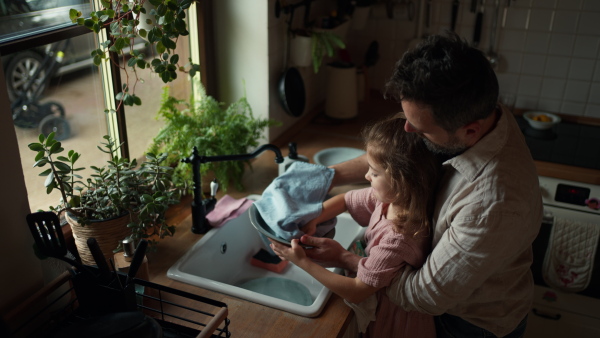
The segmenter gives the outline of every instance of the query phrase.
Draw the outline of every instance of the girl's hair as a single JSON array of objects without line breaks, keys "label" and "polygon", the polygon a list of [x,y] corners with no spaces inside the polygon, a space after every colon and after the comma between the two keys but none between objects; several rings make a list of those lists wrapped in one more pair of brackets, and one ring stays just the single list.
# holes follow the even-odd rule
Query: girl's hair
[{"label": "girl's hair", "polygon": [[441,167],[440,161],[427,148],[421,137],[414,133],[409,133],[404,130],[405,119],[396,116],[373,123],[363,130],[364,143],[372,159],[384,169],[390,180],[391,191],[394,195],[393,203],[402,209],[394,223],[396,232],[414,236],[421,234],[425,236],[429,236],[434,200],[434,193],[440,173]]}]

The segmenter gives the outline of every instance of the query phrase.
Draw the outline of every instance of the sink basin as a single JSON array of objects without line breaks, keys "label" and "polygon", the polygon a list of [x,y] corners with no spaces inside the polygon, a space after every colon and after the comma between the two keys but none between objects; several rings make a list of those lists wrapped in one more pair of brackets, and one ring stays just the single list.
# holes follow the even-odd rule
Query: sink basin
[{"label": "sink basin", "polygon": [[[250,264],[250,260],[261,248],[268,249],[268,243],[250,223],[248,211],[219,228],[213,228],[208,232],[183,256],[167,271],[168,277],[178,281],[232,296],[306,317],[313,317],[319,314],[332,293],[306,272],[290,262],[280,274]],[[338,217],[334,239],[347,249],[357,239],[362,238],[364,230],[345,212]],[[260,195],[249,195],[248,199],[259,200]],[[329,268],[332,272],[341,273],[341,269]]]}]

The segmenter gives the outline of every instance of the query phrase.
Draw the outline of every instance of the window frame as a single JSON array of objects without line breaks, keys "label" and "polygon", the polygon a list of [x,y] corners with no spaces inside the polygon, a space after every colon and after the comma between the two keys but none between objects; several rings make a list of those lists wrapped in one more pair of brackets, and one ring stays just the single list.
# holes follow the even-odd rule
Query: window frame
[{"label": "window frame", "polygon": [[[190,46],[196,46],[197,50],[192,56],[194,62],[200,64],[200,81],[208,95],[213,95],[216,81],[213,72],[206,66],[214,62],[213,47],[215,42],[210,38],[213,24],[211,19],[212,5],[212,0],[196,1],[189,11],[196,10],[190,17],[196,17],[196,22],[188,25],[196,27],[197,41],[190,42]],[[116,113],[112,116],[107,116],[107,133],[119,143],[125,144],[120,149],[122,157],[129,158],[130,154],[126,124],[126,111],[123,105],[116,109],[118,105],[114,93],[119,92],[122,85],[120,70],[117,65],[119,56],[113,52],[109,52],[110,62],[106,61],[99,69],[103,82],[102,86],[106,106],[115,109]],[[3,56],[86,34],[96,34],[87,28],[79,25],[65,23],[54,29],[47,29],[39,33],[26,36],[22,38],[13,39],[0,44],[0,56]],[[102,27],[101,33],[96,40],[98,45],[102,40],[108,38],[109,22]],[[97,7],[99,0],[93,0],[92,4]],[[111,97],[110,103],[105,97]],[[2,77],[1,81],[6,81],[5,77]]]}]

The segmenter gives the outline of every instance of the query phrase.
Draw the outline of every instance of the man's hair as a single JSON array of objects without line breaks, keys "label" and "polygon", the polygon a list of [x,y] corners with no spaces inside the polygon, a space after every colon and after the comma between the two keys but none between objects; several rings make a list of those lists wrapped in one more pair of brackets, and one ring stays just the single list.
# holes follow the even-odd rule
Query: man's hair
[{"label": "man's hair", "polygon": [[397,232],[410,236],[422,235],[427,236],[430,232],[434,198],[434,193],[438,180],[441,168],[441,164],[435,156],[428,150],[420,137],[414,133],[409,133],[404,130],[405,118],[391,117],[368,125],[363,131],[363,138],[370,157],[384,170],[390,180],[390,191],[394,194],[393,203],[401,207],[402,211],[394,223]]},{"label": "man's hair", "polygon": [[488,117],[494,110],[497,104],[499,89],[497,78],[493,69],[483,52],[471,46],[454,33],[446,32],[447,36],[435,35],[430,36],[415,48],[406,52],[396,64],[393,74],[385,88],[385,96],[394,98],[399,101],[405,100],[427,105],[431,107],[436,123],[445,130],[452,132],[461,127],[474,121]]}]

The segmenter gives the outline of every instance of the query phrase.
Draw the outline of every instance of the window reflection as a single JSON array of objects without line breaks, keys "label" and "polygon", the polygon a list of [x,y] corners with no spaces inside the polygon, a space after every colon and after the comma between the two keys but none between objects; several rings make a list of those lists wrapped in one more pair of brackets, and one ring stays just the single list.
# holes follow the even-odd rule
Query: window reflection
[{"label": "window reflection", "polygon": [[[39,177],[40,168],[32,168],[36,154],[27,147],[29,143],[36,142],[40,133],[56,132],[65,150],[72,149],[82,154],[77,166],[88,168],[92,165],[100,165],[108,158],[96,148],[108,132],[104,89],[98,67],[93,65],[90,53],[96,48],[95,34],[90,32],[82,35],[68,33],[71,38],[45,45],[22,50],[4,50],[1,60],[6,84],[12,113],[31,210],[48,210],[48,206],[58,204],[61,195],[56,191],[47,196],[44,187],[45,177]],[[44,43],[61,38],[52,30],[73,25],[70,21],[68,13],[70,8],[76,8],[86,15],[91,12],[91,0],[0,0],[0,45],[13,46],[12,41],[20,42],[23,37],[36,36],[33,43],[37,44],[39,34],[46,32]],[[137,94],[144,101],[143,106],[125,107],[126,125],[114,126],[127,129],[129,154],[141,159],[151,141],[164,122],[154,119],[160,104],[160,94],[164,85],[161,79],[145,70],[141,75],[144,81],[138,85]],[[181,76],[170,85],[172,95],[182,99],[190,99],[191,85],[186,76]],[[177,51],[183,61],[190,56],[187,38],[180,38]],[[134,48],[139,49],[146,48],[141,40],[136,42]],[[88,171],[83,171],[80,176],[88,177]],[[146,55],[153,54],[146,49]]]},{"label": "window reflection", "polygon": [[[40,209],[47,210],[48,206],[58,204],[60,196],[56,191],[49,195],[45,194],[44,183],[45,177],[38,176],[41,168],[33,168],[35,153],[28,148],[29,143],[36,142],[40,133],[48,134],[54,131],[61,140],[63,147],[68,150],[72,149],[82,154],[78,164],[82,167],[99,164],[104,155],[98,151],[96,147],[107,132],[104,110],[104,101],[98,68],[90,62],[68,62],[69,58],[75,59],[73,54],[69,54],[70,46],[76,47],[79,52],[86,55],[85,60],[89,59],[90,51],[96,47],[91,33],[79,37],[32,49],[3,56],[2,60],[9,94],[12,90],[10,101],[24,175],[32,211]],[[81,175],[87,177],[86,171]]]},{"label": "window reflection", "polygon": [[[149,71],[139,72],[141,82],[136,85],[136,94],[142,99],[142,106],[125,106],[125,119],[128,136],[127,140],[130,156],[139,160],[145,160],[145,155],[152,141],[164,124],[164,120],[157,120],[156,117],[161,104],[162,87],[169,86],[169,95],[186,101],[190,99],[192,92],[190,78],[183,73],[178,73],[178,78],[166,85],[159,76]],[[185,38],[179,38],[175,52],[179,55],[180,60],[188,60],[190,57],[189,39]],[[146,50],[148,61],[152,58],[152,50]],[[122,69],[121,74],[122,80],[127,77]],[[123,68],[123,62],[119,63]]]},{"label": "window reflection", "polygon": [[66,26],[72,25],[69,16],[69,10],[73,8],[87,14],[91,12],[91,0],[0,0],[0,43]]}]

